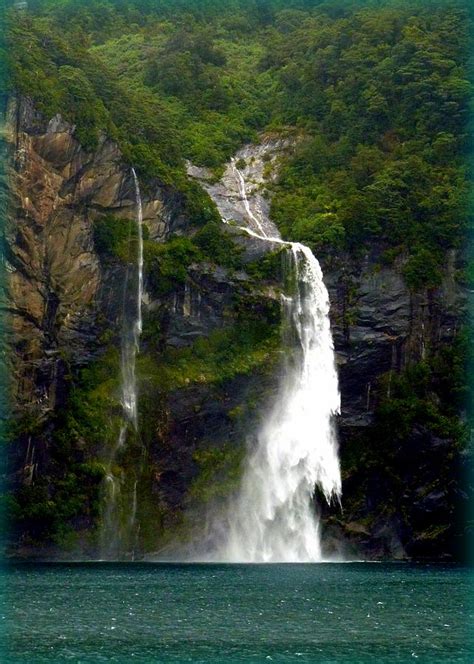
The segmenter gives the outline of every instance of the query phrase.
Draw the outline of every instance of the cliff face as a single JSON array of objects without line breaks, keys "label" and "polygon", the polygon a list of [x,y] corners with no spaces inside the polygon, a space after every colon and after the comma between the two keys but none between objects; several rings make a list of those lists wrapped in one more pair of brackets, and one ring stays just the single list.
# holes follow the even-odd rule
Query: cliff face
[{"label": "cliff face", "polygon": [[[338,422],[343,478],[343,511],[329,510],[321,500],[326,526],[325,544],[347,554],[374,557],[397,557],[452,555],[460,545],[456,522],[465,498],[460,477],[467,464],[450,433],[438,426],[421,412],[403,421],[406,411],[424,409],[420,402],[397,404],[407,386],[399,385],[400,378],[414,367],[420,368],[437,361],[440,352],[454,344],[465,321],[466,292],[457,281],[461,260],[454,250],[448,254],[440,288],[414,292],[409,289],[403,275],[407,257],[401,256],[391,264],[384,262],[382,247],[375,248],[364,256],[347,254],[320,257],[331,302],[331,319],[341,392],[341,411]],[[278,170],[279,154],[291,150],[291,141],[269,140],[258,146],[248,146],[237,153],[234,166],[227,169],[220,183],[204,185],[216,203],[223,218],[241,223],[247,213],[241,199],[235,168],[236,162],[244,177],[249,205],[270,237],[277,232],[269,217],[272,180]],[[384,413],[393,405],[394,422]],[[192,174],[202,178],[204,174],[195,168]]]},{"label": "cliff face", "polygon": [[[11,329],[13,405],[19,419],[12,449],[12,471],[18,504],[14,546],[29,555],[49,541],[48,555],[64,547],[64,522],[75,535],[74,548],[92,556],[97,551],[93,525],[100,521],[101,470],[90,465],[103,459],[109,444],[100,424],[109,422],[112,431],[119,411],[117,351],[123,315],[123,283],[130,261],[102,255],[94,236],[101,219],[135,220],[136,204],[132,175],[115,143],[103,137],[94,153],[86,153],[74,137],[74,129],[58,116],[45,123],[28,101],[22,100],[9,106],[10,141],[13,149],[12,206],[6,241]],[[156,181],[142,186],[144,221],[147,231],[145,318],[139,367],[141,439],[119,461],[129,502],[133,485],[140,527],[133,535],[136,551],[154,550],[176,530],[190,527],[182,517],[183,509],[195,510],[212,500],[224,499],[236,486],[248,432],[256,428],[263,405],[271,398],[278,376],[279,273],[276,247],[245,235],[229,223],[224,238],[238,248],[239,264],[231,265],[212,257],[214,239],[186,217],[179,194]],[[391,400],[392,383],[408,367],[431,356],[457,336],[465,299],[455,280],[457,257],[451,253],[441,289],[413,295],[405,285],[402,274],[403,259],[391,266],[381,265],[379,251],[357,259],[348,255],[322,261],[331,300],[333,332],[339,367],[342,407],[339,423],[344,484],[343,512],[322,506],[328,546],[371,557],[450,554],[446,544],[460,492],[456,479],[459,454],[453,442],[423,425],[409,426],[402,442],[387,449],[374,419],[379,404]],[[266,148],[247,148],[238,156],[247,183],[249,200],[271,229],[263,186],[277,167],[278,154],[289,146],[279,141],[269,141]],[[201,179],[226,219],[238,222],[246,215],[236,180],[225,178],[218,184],[203,181],[209,174],[191,168],[192,175]],[[175,236],[194,239],[209,251],[206,259],[189,249],[170,241]],[[77,506],[64,507],[68,481],[83,482]],[[105,412],[80,414],[76,395],[90,405],[99,403]],[[30,506],[33,501],[43,506],[39,517]],[[47,519],[41,530],[32,523]],[[96,416],[96,429],[87,428]]]},{"label": "cliff face", "polygon": [[[98,338],[105,325],[105,319],[115,320],[118,315],[116,304],[121,278],[112,271],[103,275],[93,241],[93,222],[100,214],[111,213],[118,217],[134,217],[135,203],[132,177],[115,143],[103,137],[95,154],[86,153],[74,137],[72,128],[58,116],[45,123],[26,99],[10,105],[8,121],[11,143],[14,147],[12,220],[7,230],[10,283],[11,324],[16,352],[12,356],[14,364],[14,404],[23,411],[32,409],[44,413],[54,410],[61,401],[64,387],[61,375],[66,359],[76,365],[87,364],[96,354],[100,345]],[[164,234],[164,224],[159,216],[164,207],[160,191],[145,203],[144,214],[155,234]]]},{"label": "cliff face", "polygon": [[[422,404],[411,397],[410,381],[416,382],[417,372],[437,361],[445,349],[456,343],[465,319],[465,292],[456,281],[459,258],[454,251],[449,253],[442,284],[439,289],[413,293],[407,288],[403,276],[404,259],[400,258],[391,266],[380,265],[380,254],[375,252],[357,261],[347,255],[335,268],[328,266],[326,280],[331,297],[334,337],[338,356],[342,409],[339,425],[345,490],[344,513],[335,531],[342,527],[346,541],[354,543],[369,555],[403,557],[457,555],[462,547],[458,522],[465,499],[461,478],[468,465],[449,432],[443,430],[421,412],[413,413]],[[437,405],[438,397],[428,397]]]},{"label": "cliff face", "polygon": [[[80,536],[72,547],[86,555],[96,555],[96,533],[89,533],[100,519],[102,459],[107,458],[120,408],[118,352],[124,311],[127,306],[124,284],[127,272],[133,273],[133,259],[101,254],[94,236],[100,220],[135,220],[137,212],[132,174],[115,143],[103,137],[94,153],[86,153],[74,137],[74,128],[57,117],[46,123],[26,99],[10,105],[8,121],[12,160],[10,217],[5,234],[9,289],[12,406],[17,417],[13,430],[11,465],[18,517],[14,537],[24,554],[55,555],[63,540],[56,532],[63,521]],[[139,370],[141,434],[139,459],[120,458],[123,475],[139,481],[139,511],[143,520],[141,535],[145,548],[157,549],[164,532],[178,524],[192,484],[197,503],[224,489],[208,489],[198,476],[203,473],[211,484],[235,486],[248,420],[257,417],[259,403],[267,399],[275,383],[274,371],[279,311],[278,284],[270,279],[256,287],[245,271],[220,265],[217,261],[189,260],[181,252],[190,250],[176,245],[156,262],[169,272],[164,277],[154,263],[153,246],[168,247],[169,236],[193,236],[197,229],[183,211],[182,195],[153,181],[142,187],[143,221],[147,231],[146,264],[158,272],[147,276],[145,287],[144,326]],[[241,250],[242,262],[255,264],[268,249],[253,242]],[[68,482],[86,487],[76,496],[83,505],[64,507]],[[76,406],[76,397],[91,406],[84,416]],[[209,347],[196,348],[198,340],[205,339]],[[40,511],[33,515],[32,502]]]}]

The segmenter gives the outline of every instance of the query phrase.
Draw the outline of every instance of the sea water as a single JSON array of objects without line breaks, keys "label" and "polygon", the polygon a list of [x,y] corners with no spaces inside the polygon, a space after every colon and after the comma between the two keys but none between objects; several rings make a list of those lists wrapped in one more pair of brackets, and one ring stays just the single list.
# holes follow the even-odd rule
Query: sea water
[{"label": "sea water", "polygon": [[466,568],[446,565],[379,564],[191,565],[89,563],[85,564],[21,564],[3,568],[6,594],[1,618],[5,634],[1,662],[38,664],[67,662],[86,663],[109,662],[234,664],[243,663],[393,664],[413,662],[435,664],[473,664],[472,611],[470,607],[470,573]]}]

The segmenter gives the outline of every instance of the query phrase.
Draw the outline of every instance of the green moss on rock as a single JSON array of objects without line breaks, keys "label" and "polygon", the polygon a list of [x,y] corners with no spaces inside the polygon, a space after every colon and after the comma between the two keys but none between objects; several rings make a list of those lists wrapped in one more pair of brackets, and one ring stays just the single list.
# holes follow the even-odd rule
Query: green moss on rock
[{"label": "green moss on rock", "polygon": [[191,503],[196,502],[200,504],[205,504],[212,501],[225,498],[238,489],[242,473],[245,450],[244,446],[234,446],[227,444],[220,447],[214,446],[196,450],[193,456],[198,472],[189,489],[188,498]]}]

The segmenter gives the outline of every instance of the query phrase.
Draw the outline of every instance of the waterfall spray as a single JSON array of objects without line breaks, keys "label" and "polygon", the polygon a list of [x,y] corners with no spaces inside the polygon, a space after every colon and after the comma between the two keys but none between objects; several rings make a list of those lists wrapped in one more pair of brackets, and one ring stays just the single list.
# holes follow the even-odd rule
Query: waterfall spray
[{"label": "waterfall spray", "polygon": [[298,344],[287,360],[279,395],[271,413],[258,435],[257,444],[248,460],[240,492],[233,507],[224,544],[217,553],[218,558],[227,561],[262,562],[316,562],[322,559],[319,525],[312,502],[315,486],[319,487],[328,501],[341,495],[341,483],[336,439],[331,417],[339,411],[340,402],[328,313],[329,301],[318,262],[306,246],[294,243],[289,246],[287,255],[289,276],[294,282],[294,293],[283,298],[284,327],[290,344],[293,339]]},{"label": "waterfall spray", "polygon": [[[282,299],[283,327],[286,337],[284,346],[287,355],[277,400],[257,435],[257,440],[248,457],[239,493],[230,506],[225,517],[212,527],[214,542],[203,558],[228,562],[317,562],[322,560],[320,526],[313,499],[317,486],[328,501],[341,499],[341,482],[337,441],[332,418],[340,409],[340,399],[329,316],[329,298],[319,263],[309,248],[301,244],[282,241],[279,236],[269,237],[263,230],[262,221],[252,211],[247,195],[244,177],[233,159],[229,169],[233,172],[249,226],[243,226],[242,230],[260,240],[283,245],[286,249],[286,277],[288,292]],[[266,228],[273,226],[267,219]]]}]

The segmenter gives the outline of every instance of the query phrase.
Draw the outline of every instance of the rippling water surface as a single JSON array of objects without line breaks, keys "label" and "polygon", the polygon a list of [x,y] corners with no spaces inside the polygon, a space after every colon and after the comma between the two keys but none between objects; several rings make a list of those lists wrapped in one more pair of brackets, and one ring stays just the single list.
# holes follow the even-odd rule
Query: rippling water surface
[{"label": "rippling water surface", "polygon": [[401,564],[353,564],[269,565],[44,564],[11,566],[2,571],[7,590],[2,622],[7,636],[1,661],[7,663],[78,662],[202,663],[216,664],[286,662],[337,664],[400,663],[473,664],[472,611],[468,569],[452,566],[428,566]]}]

